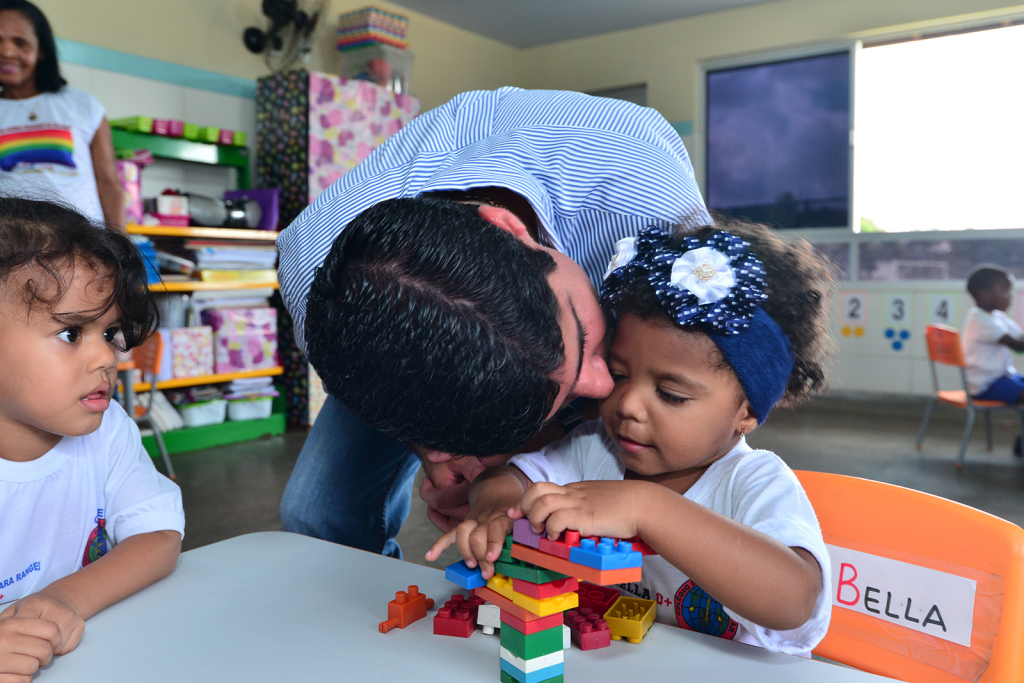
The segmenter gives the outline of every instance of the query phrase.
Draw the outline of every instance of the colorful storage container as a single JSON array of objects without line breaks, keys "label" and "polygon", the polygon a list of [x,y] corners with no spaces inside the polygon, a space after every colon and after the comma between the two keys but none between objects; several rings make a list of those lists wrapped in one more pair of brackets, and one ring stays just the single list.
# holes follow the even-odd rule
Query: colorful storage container
[{"label": "colorful storage container", "polygon": [[209,326],[174,328],[170,331],[172,350],[172,366],[174,378],[181,378],[194,377],[212,374],[214,370],[213,335],[213,329]]}]

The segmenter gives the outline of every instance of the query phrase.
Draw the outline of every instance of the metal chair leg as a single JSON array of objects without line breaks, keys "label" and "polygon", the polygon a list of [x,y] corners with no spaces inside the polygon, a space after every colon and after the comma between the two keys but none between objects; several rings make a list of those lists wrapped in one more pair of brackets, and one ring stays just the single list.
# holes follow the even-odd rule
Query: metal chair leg
[{"label": "metal chair leg", "polygon": [[955,468],[960,470],[963,466],[966,451],[975,420],[975,410],[969,406],[967,409],[967,421],[957,463],[955,463]]},{"label": "metal chair leg", "polygon": [[174,480],[177,478],[167,450],[160,431],[150,419],[149,423],[153,431],[153,434],[167,471],[167,475],[169,479]]},{"label": "metal chair leg", "polygon": [[[930,398],[928,403],[920,430],[916,445],[916,448],[920,450],[922,446],[933,409],[936,402],[935,398]],[[1022,414],[1022,425],[1024,425],[1024,414]]]},{"label": "metal chair leg", "polygon": [[991,411],[985,409],[984,413],[986,428],[987,451],[990,452],[993,450],[992,425],[991,418]]}]

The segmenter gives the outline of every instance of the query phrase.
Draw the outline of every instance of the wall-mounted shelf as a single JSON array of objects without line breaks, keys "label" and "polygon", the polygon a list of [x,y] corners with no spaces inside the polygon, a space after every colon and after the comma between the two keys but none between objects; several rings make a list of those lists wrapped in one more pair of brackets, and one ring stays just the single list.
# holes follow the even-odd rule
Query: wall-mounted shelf
[{"label": "wall-mounted shelf", "polygon": [[[239,379],[259,377],[278,376],[283,374],[283,367],[270,368],[200,376],[167,380],[158,382],[157,389],[164,390],[211,384],[224,383]],[[149,391],[150,383],[135,383],[135,392],[142,392]]]},{"label": "wall-mounted shelf", "polygon": [[148,149],[154,157],[205,164],[228,166],[236,168],[238,189],[246,189],[250,188],[249,153],[248,148],[195,142],[183,139],[140,133],[117,129],[111,129],[114,150]]},{"label": "wall-mounted shelf", "polygon": [[128,233],[148,236],[190,238],[265,241],[273,242],[280,234],[276,231],[269,231],[249,229],[222,228],[204,227],[152,226],[130,224],[126,227]]},{"label": "wall-mounted shelf", "polygon": [[183,292],[208,291],[223,291],[253,289],[279,289],[279,282],[255,282],[237,281],[215,282],[205,282],[197,280],[174,281],[149,284],[150,291],[156,293]]}]

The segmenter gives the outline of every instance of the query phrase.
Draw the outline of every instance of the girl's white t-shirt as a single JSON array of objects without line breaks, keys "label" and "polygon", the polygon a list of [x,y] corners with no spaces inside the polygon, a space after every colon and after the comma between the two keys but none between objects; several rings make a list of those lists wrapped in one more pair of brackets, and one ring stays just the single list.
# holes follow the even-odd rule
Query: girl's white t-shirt
[{"label": "girl's white t-shirt", "polygon": [[[776,455],[768,451],[751,449],[742,438],[730,452],[712,464],[696,483],[684,494],[685,498],[763,533],[790,547],[804,548],[814,556],[821,570],[821,586],[811,617],[802,627],[784,631],[766,628],[734,614],[661,556],[644,556],[642,581],[618,586],[621,591],[657,602],[657,621],[719,637],[759,646],[772,651],[808,657],[827,632],[831,614],[831,565],[816,516],[806,495],[791,469]],[[545,481],[561,485],[586,480],[623,480],[625,468],[599,419],[580,426],[561,441],[537,453],[517,455],[508,462],[517,467],[533,482]]]},{"label": "girl's white t-shirt", "polygon": [[56,93],[44,93],[22,100],[0,99],[0,193],[31,199],[52,201],[67,204],[94,221],[103,222],[103,217],[95,177],[90,145],[105,115],[105,110],[98,100],[87,93],[66,86]]},{"label": "girl's white t-shirt", "polygon": [[158,472],[142,444],[139,430],[120,405],[112,401],[97,432],[81,437],[66,437],[40,458],[26,462],[0,461],[0,605],[25,597],[93,562],[129,536],[168,529],[184,534],[184,518],[180,488]]}]

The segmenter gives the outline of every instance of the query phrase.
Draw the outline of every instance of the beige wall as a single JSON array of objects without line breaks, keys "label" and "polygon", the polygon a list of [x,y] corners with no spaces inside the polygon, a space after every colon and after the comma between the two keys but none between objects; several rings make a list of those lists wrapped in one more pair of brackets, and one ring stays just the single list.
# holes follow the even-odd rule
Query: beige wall
[{"label": "beige wall", "polygon": [[[59,37],[115,50],[245,78],[255,78],[267,72],[262,59],[248,52],[243,46],[241,36],[245,26],[265,24],[259,10],[261,0],[35,0],[49,19]],[[319,46],[312,55],[311,69],[337,72],[336,53],[333,47],[333,32],[338,14],[371,4],[410,16],[409,41],[416,56],[413,73],[413,93],[422,99],[424,108],[433,108],[466,89],[490,88],[519,83],[521,51],[386,2],[363,0],[332,0],[319,40]]]},{"label": "beige wall", "polygon": [[[648,85],[648,105],[657,109],[670,121],[688,120],[696,117],[699,62],[747,53],[858,37],[862,34],[901,25],[928,23],[932,20],[1007,7],[1005,0],[784,0],[529,49],[523,52],[523,80],[527,87],[581,90],[585,91],[641,83]],[[1024,12],[1024,6],[1017,5],[1016,12]]]}]

